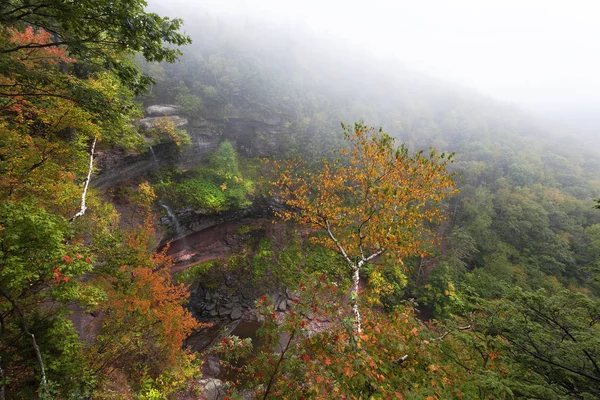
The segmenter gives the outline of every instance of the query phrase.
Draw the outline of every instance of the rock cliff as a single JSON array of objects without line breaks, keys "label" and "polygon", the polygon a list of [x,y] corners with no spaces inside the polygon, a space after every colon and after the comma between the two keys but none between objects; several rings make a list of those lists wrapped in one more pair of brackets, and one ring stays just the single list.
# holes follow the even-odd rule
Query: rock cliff
[{"label": "rock cliff", "polygon": [[[181,111],[178,106],[166,105],[155,105],[147,108],[146,113],[148,117],[138,121],[143,130],[150,128],[157,119],[164,118],[169,118],[181,129],[186,130],[193,144],[180,155],[171,143],[163,143],[153,146],[157,161],[161,166],[170,165],[183,169],[188,169],[196,166],[224,140],[229,140],[240,154],[248,157],[265,156],[275,154],[281,151],[291,135],[291,129],[282,122],[281,118],[274,118],[263,120],[257,120],[249,118],[203,119],[192,116],[179,115]],[[92,181],[93,186],[105,189],[142,177],[156,167],[156,163],[150,151],[140,154],[127,155],[122,152],[116,150],[97,154],[97,167],[100,172]]]}]

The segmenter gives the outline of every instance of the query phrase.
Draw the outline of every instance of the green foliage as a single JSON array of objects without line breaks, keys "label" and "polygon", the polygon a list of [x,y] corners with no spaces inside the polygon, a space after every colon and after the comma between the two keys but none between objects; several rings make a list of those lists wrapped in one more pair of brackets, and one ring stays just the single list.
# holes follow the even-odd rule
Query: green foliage
[{"label": "green foliage", "polygon": [[[96,310],[115,300],[97,281],[115,279],[121,267],[130,263],[139,267],[153,259],[152,250],[143,246],[151,243],[150,235],[129,235],[118,228],[118,216],[110,205],[103,202],[94,188],[82,193],[90,162],[90,150],[112,145],[132,148],[141,144],[132,122],[142,114],[133,97],[153,83],[131,59],[131,54],[139,52],[146,60],[173,62],[180,53],[174,46],[191,43],[189,38],[177,32],[182,22],[145,12],[146,1],[17,1],[2,2],[0,11],[0,82],[3,89],[0,95],[0,251],[0,365],[3,377],[2,394],[9,398],[93,398],[108,369],[123,367],[107,362],[93,369],[88,355],[101,334],[80,337],[74,325],[86,336],[87,318],[78,318],[80,313]],[[180,302],[169,310],[169,327],[185,320]],[[137,338],[153,336],[161,327],[154,324],[133,334]],[[145,306],[144,311],[157,312],[159,301]],[[183,143],[186,137],[171,129],[172,137]],[[176,351],[182,345],[177,336],[172,334]],[[81,208],[86,213],[75,220],[73,216]],[[147,213],[140,213],[140,219],[149,219]],[[177,288],[180,297],[186,291]]]},{"label": "green foliage", "polygon": [[544,291],[530,292],[514,289],[509,294],[507,299],[485,303],[485,313],[490,316],[481,322],[482,328],[492,335],[497,335],[502,338],[509,365],[511,388],[516,395],[558,399],[576,398],[591,399],[599,397],[600,370],[598,360],[600,353],[600,303],[581,294],[565,290],[551,295]]},{"label": "green foliage", "polygon": [[197,178],[186,179],[174,185],[171,199],[179,206],[192,207],[196,209],[206,209],[219,212],[226,209],[226,202],[227,198],[224,192],[216,184],[209,181],[202,177]]},{"label": "green foliage", "polygon": [[173,276],[174,280],[179,283],[192,284],[199,282],[204,281],[203,277],[209,273],[213,268],[217,268],[222,266],[222,263],[218,260],[212,260],[210,261],[202,262],[188,267],[181,271],[176,272]]},{"label": "green foliage", "polygon": [[[277,318],[269,298],[263,297],[258,302],[257,307],[264,322],[260,332],[264,346],[245,368],[248,387],[257,397],[298,399],[303,398],[323,399],[330,398],[397,398],[408,399],[511,398],[511,391],[502,378],[502,365],[497,357],[490,359],[486,343],[457,340],[457,336],[467,331],[456,330],[456,334],[446,334],[443,339],[436,338],[437,333],[421,326],[409,307],[400,307],[392,314],[381,314],[369,309],[364,309],[364,333],[356,335],[352,318],[339,305],[341,291],[323,274],[307,280],[298,290],[298,299],[291,305],[288,313]],[[449,361],[449,352],[458,351],[467,361],[461,365]],[[320,329],[315,319],[328,321],[326,329]],[[479,356],[481,350],[485,356]]]},{"label": "green foliage", "polygon": [[[274,252],[272,248],[272,242],[267,238],[262,238],[258,244],[252,257],[252,272],[255,278],[264,278],[271,270],[281,278],[277,272],[281,270],[279,267],[273,268]],[[296,245],[294,253],[298,254]]]},{"label": "green foliage", "polygon": [[174,367],[167,369],[154,379],[144,369],[142,372],[138,397],[139,400],[165,400],[171,398],[176,393],[181,390],[190,379],[199,377],[200,373],[201,361],[195,357],[191,356],[179,361]]},{"label": "green foliage", "polygon": [[169,180],[163,181],[156,185],[158,191],[179,207],[192,207],[196,209],[203,209],[216,212],[247,207],[252,203],[247,197],[253,193],[253,182],[243,177],[238,166],[238,155],[230,142],[225,141],[220,144],[218,149],[209,157],[206,165],[187,172],[174,177],[174,181]]},{"label": "green foliage", "polygon": [[187,114],[192,115],[198,114],[202,112],[203,106],[202,98],[198,96],[191,93],[189,89],[184,82],[180,82],[174,89],[176,93],[174,97],[176,104],[180,105]]},{"label": "green foliage", "polygon": [[453,314],[464,314],[466,305],[464,300],[456,288],[454,283],[456,276],[451,268],[446,264],[438,264],[431,272],[425,285],[415,289],[418,301],[430,306],[434,309],[434,316],[438,319],[442,320],[449,317]]},{"label": "green foliage", "polygon": [[350,283],[347,272],[348,268],[341,256],[337,253],[320,245],[312,243],[308,240],[301,240],[296,229],[288,229],[285,234],[275,240],[264,238],[259,242],[251,259],[252,271],[255,279],[272,281],[273,283],[287,287],[295,287],[297,283],[311,276],[319,275],[325,273],[333,280],[343,288],[349,287]]},{"label": "green foliage", "polygon": [[[13,377],[13,387],[26,393],[40,381],[39,366],[30,335],[34,334],[44,360],[48,379],[55,382],[55,388],[62,393],[81,389],[90,382],[85,365],[81,357],[82,344],[70,321],[65,318],[68,303],[80,299],[85,291],[78,279],[93,268],[86,253],[78,246],[65,244],[70,231],[67,221],[31,204],[6,202],[0,206],[0,312],[2,316],[3,328],[0,333],[0,347],[2,351],[2,366],[5,376]],[[53,307],[43,306],[44,301]],[[17,376],[15,371],[21,371]]]},{"label": "green foliage", "polygon": [[[125,52],[140,52],[147,61],[163,61],[173,62],[181,53],[176,49],[163,45],[168,44],[179,46],[192,42],[188,37],[177,32],[183,22],[178,19],[171,19],[144,11],[146,3],[140,0],[126,0],[116,4],[106,1],[97,1],[87,0],[67,3],[59,1],[23,1],[17,0],[0,5],[0,24],[4,27],[20,27],[32,25],[54,33],[55,47],[66,46],[73,57],[77,58],[86,67],[90,69],[101,67],[112,70],[127,87],[140,91],[147,89],[152,80],[141,74],[135,65],[123,62],[119,55]],[[17,46],[4,48],[6,53],[17,51]],[[37,42],[25,45],[28,49],[37,47]]]},{"label": "green foliage", "polygon": [[[164,142],[171,142],[175,144],[180,153],[190,147],[192,143],[190,137],[185,130],[177,129],[172,121],[167,118],[162,118],[155,122],[152,127],[145,132],[145,135],[157,143]],[[148,146],[145,142],[143,146]]]}]

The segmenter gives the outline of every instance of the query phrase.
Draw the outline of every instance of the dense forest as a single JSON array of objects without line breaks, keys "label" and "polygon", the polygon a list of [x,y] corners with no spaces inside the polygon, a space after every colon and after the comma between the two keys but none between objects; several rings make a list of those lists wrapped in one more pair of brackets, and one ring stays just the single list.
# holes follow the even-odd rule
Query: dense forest
[{"label": "dense forest", "polygon": [[[331,38],[248,18],[239,20],[196,12],[182,31],[183,22],[145,11],[145,1],[6,1],[0,9],[0,398],[179,399],[207,398],[592,399],[600,397],[600,208],[600,153],[575,135],[471,90],[440,81]],[[235,334],[249,322],[260,329],[250,335]]]}]

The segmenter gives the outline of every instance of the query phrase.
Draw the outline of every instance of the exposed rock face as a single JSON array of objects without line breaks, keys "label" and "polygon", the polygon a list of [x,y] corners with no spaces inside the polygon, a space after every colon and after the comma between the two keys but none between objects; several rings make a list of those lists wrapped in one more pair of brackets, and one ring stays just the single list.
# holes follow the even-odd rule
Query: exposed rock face
[{"label": "exposed rock face", "polygon": [[181,107],[176,105],[164,104],[166,105],[154,105],[147,107],[145,111],[148,116],[154,117],[167,116],[174,115],[181,111]]},{"label": "exposed rock face", "polygon": [[[150,151],[140,154],[126,154],[119,150],[110,150],[112,151],[96,152],[95,168],[101,171],[98,175],[92,177],[91,184],[96,187],[106,189],[116,186],[124,182],[135,180],[148,175],[149,172],[157,168],[157,161],[155,161]],[[169,147],[175,147],[166,143],[153,146],[159,165],[166,165],[177,158],[177,152]]]},{"label": "exposed rock face", "polygon": [[[192,144],[182,155],[173,143],[161,143],[153,146],[154,158],[151,150],[140,154],[128,154],[118,150],[112,150],[98,153],[96,167],[101,172],[92,178],[92,185],[99,188],[106,189],[125,183],[147,179],[149,173],[159,167],[171,166],[187,170],[198,165],[225,140],[229,140],[238,152],[248,157],[264,156],[276,154],[282,151],[290,137],[292,131],[279,116],[262,120],[247,118],[213,119],[185,118],[176,114],[181,111],[179,107],[171,105],[157,105],[148,107],[145,112],[150,116],[139,121],[140,125],[146,129],[150,128],[161,118],[169,118],[178,126],[183,127],[190,136]],[[180,235],[199,231],[226,221],[251,216],[271,216],[273,209],[281,206],[271,199],[255,201],[254,205],[244,210],[232,211],[215,215],[203,210],[184,209],[175,211],[183,231],[176,233]],[[175,229],[169,229],[173,232],[164,233],[171,238],[175,234]],[[163,223],[170,226],[172,221],[165,219]]]},{"label": "exposed rock face", "polygon": [[177,115],[169,115],[171,116],[151,117],[144,118],[138,121],[138,123],[142,129],[149,129],[155,126],[155,125],[159,120],[167,119],[173,122],[174,126],[179,127],[186,125],[188,123],[188,119]]},{"label": "exposed rock face", "polygon": [[[270,218],[276,213],[274,212],[283,210],[283,205],[273,198],[258,198],[254,200],[252,205],[244,209],[227,211],[215,214],[208,214],[202,210],[194,210],[190,208],[180,210],[176,210],[177,215],[180,225],[184,232],[188,233],[199,232],[211,227],[232,221],[237,221],[246,218]],[[170,221],[165,222],[170,223]]]},{"label": "exposed rock face", "polygon": [[[158,160],[161,165],[170,165],[184,169],[193,168],[200,163],[225,140],[229,140],[240,154],[251,157],[272,155],[281,152],[291,135],[291,129],[283,123],[282,119],[277,117],[264,120],[257,120],[249,118],[211,119],[188,118],[170,113],[178,112],[177,106],[163,105],[147,107],[147,111],[151,116],[143,119],[138,122],[144,129],[149,129],[161,118],[169,118],[178,126],[187,131],[190,136],[193,145],[181,154],[176,151],[168,151],[169,144],[162,144],[153,146]],[[105,157],[111,160],[105,160],[99,157],[97,167],[101,170],[100,174],[92,179],[92,185],[105,189],[130,180],[134,180],[148,174],[152,169],[156,168],[156,164],[149,152],[137,155],[126,155],[116,152]],[[160,113],[169,115],[159,116]]]},{"label": "exposed rock face", "polygon": [[195,166],[208,154],[217,148],[220,142],[224,140],[229,140],[240,154],[248,157],[265,156],[274,154],[281,151],[285,142],[291,133],[290,129],[284,125],[280,119],[271,119],[267,121],[262,121],[245,118],[230,118],[226,120],[222,119],[190,120],[186,129],[192,140],[192,146],[188,151],[184,152],[178,161],[178,165],[184,168],[189,168]]}]

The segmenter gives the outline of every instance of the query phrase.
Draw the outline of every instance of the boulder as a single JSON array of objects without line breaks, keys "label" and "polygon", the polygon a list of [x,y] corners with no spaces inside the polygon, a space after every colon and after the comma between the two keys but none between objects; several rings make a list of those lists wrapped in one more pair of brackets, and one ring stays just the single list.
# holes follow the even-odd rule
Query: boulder
[{"label": "boulder", "polygon": [[286,311],[287,309],[287,299],[286,301],[285,299],[281,301],[278,308],[281,311]]},{"label": "boulder", "polygon": [[200,393],[200,399],[207,400],[223,400],[226,396],[226,388],[224,383],[218,379],[213,378],[203,379],[197,382],[202,389]]},{"label": "boulder", "polygon": [[236,320],[242,317],[242,309],[239,307],[235,307],[231,312],[230,317],[232,320]]},{"label": "boulder", "polygon": [[207,374],[205,375],[212,376],[218,376],[221,371],[221,367],[220,365],[219,358],[214,355],[210,355],[206,357],[205,362],[205,367],[207,370]]},{"label": "boulder", "polygon": [[231,313],[231,310],[221,306],[221,307],[218,308],[218,312],[219,316],[223,316],[228,315]]}]

